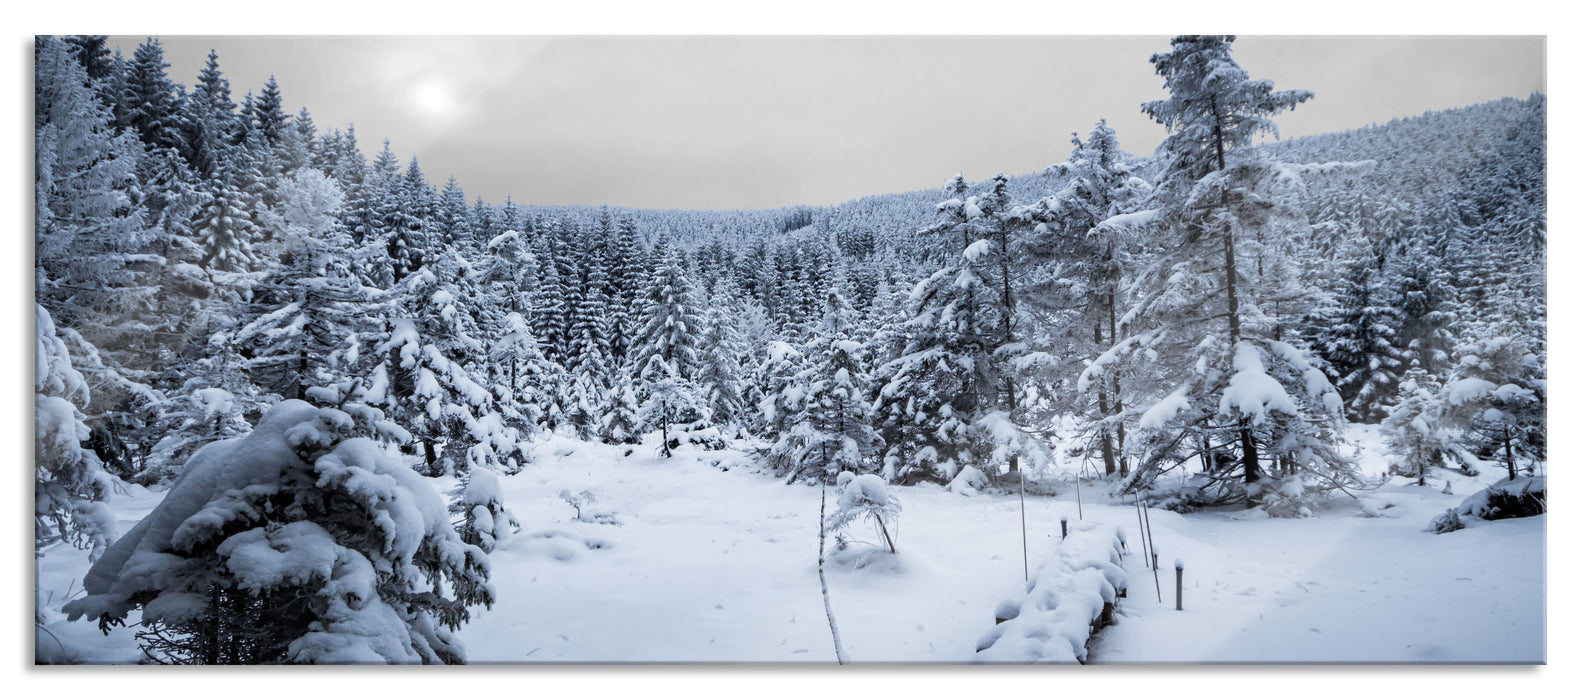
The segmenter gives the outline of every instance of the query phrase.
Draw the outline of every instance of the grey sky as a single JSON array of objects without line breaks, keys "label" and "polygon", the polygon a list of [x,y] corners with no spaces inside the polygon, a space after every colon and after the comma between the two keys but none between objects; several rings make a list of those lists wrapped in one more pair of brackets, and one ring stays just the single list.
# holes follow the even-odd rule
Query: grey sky
[{"label": "grey sky", "polygon": [[[1036,171],[1067,156],[1069,135],[1107,117],[1129,150],[1150,153],[1164,132],[1140,113],[1138,104],[1163,94],[1147,56],[1169,48],[1168,37],[201,37],[161,36],[173,78],[190,86],[212,46],[238,100],[274,73],[291,111],[306,104],[320,130],[355,122],[362,149],[371,156],[387,136],[404,163],[415,152],[429,179],[439,185],[452,173],[471,197],[528,204],[612,204],[638,207],[723,209],[834,203],[869,194],[935,187],[955,171],[974,179]],[[1237,40],[1236,58],[1254,77],[1273,79],[1277,88],[1311,88],[1316,99],[1279,119],[1283,137],[1319,133],[1541,90],[1545,80],[1543,37],[1247,37]],[[127,57],[143,37],[114,37]]]}]

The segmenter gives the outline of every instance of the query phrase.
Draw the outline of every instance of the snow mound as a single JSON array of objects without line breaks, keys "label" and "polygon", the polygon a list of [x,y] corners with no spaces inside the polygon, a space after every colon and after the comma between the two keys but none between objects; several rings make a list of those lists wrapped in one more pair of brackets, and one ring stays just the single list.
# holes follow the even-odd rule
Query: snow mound
[{"label": "snow mound", "polygon": [[997,625],[979,640],[974,661],[984,663],[1081,663],[1086,661],[1088,640],[1093,631],[1110,623],[1117,599],[1127,589],[1127,577],[1120,565],[1122,546],[1119,530],[1090,521],[1071,523],[1069,535],[1057,545],[1053,557],[1033,573],[1025,599],[1002,602],[995,610]]}]

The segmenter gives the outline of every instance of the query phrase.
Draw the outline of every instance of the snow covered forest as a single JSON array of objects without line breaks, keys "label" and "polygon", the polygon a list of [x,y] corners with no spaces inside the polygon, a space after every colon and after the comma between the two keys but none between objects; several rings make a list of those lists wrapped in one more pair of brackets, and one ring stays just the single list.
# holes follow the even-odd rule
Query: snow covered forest
[{"label": "snow covered forest", "polygon": [[[1543,662],[1546,445],[1546,97],[1536,94],[1282,141],[1275,122],[1315,94],[1257,78],[1233,59],[1233,37],[1184,35],[1150,58],[1166,94],[1140,107],[1169,133],[1153,154],[1129,154],[1099,113],[1082,132],[1026,134],[1027,148],[1052,154],[1044,172],[973,179],[944,172],[942,190],[875,195],[833,206],[707,211],[525,205],[470,199],[455,177],[438,184],[393,143],[282,108],[287,85],[231,86],[217,54],[185,85],[152,37],[125,57],[100,36],[37,37],[35,46],[36,662],[197,664],[650,661],[893,661],[988,662],[1445,660]],[[1364,578],[1416,572],[1476,607],[1484,622],[1435,618],[1445,599],[1400,604],[1401,623],[1311,642],[1318,620],[1386,614],[1355,584],[1266,620],[1237,617],[1238,597],[1282,609],[1327,567]],[[1168,617],[1173,557],[1187,558],[1189,627]],[[1164,644],[1223,624],[1221,657]],[[1518,602],[1485,605],[1501,584]]]}]

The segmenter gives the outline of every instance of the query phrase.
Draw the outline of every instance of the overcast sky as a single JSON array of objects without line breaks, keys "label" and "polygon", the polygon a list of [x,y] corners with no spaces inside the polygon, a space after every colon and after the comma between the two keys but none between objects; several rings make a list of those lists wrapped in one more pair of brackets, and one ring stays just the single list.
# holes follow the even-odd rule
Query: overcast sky
[{"label": "overcast sky", "polygon": [[[215,48],[237,99],[275,74],[289,109],[307,106],[320,130],[355,122],[364,152],[372,156],[386,137],[403,163],[414,153],[436,186],[453,173],[469,195],[501,204],[508,193],[519,203],[717,209],[836,203],[864,195],[935,187],[958,171],[971,180],[1036,171],[1068,155],[1070,134],[1107,118],[1129,150],[1150,153],[1164,132],[1139,112],[1140,102],[1164,96],[1148,56],[1169,49],[1169,37],[443,37],[201,37],[161,36],[174,79],[191,86],[210,48]],[[1273,79],[1277,88],[1310,88],[1317,98],[1278,119],[1285,137],[1338,130],[1545,89],[1544,39],[1537,37],[1247,37],[1237,40],[1235,56],[1253,77]],[[143,37],[113,37],[128,59]]]}]

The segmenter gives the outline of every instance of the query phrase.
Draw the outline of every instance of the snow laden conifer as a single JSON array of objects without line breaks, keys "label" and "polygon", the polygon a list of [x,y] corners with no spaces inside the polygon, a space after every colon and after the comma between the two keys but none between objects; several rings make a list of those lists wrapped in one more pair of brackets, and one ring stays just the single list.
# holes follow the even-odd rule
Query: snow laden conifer
[{"label": "snow laden conifer", "polygon": [[910,315],[895,333],[906,340],[900,355],[873,372],[878,388],[873,410],[887,446],[885,478],[907,482],[925,479],[946,483],[959,479],[960,486],[977,488],[986,481],[979,464],[988,451],[983,434],[972,425],[977,418],[996,407],[1001,386],[993,351],[1005,339],[1004,320],[995,305],[1003,294],[992,286],[994,244],[986,237],[997,224],[984,209],[990,204],[978,196],[968,196],[966,182],[958,174],[946,183],[945,193],[951,197],[938,205],[941,220],[923,232],[958,251],[946,265],[915,285],[907,304]]},{"label": "snow laden conifer", "polygon": [[484,386],[485,379],[469,368],[468,363],[487,354],[465,300],[454,283],[441,280],[440,274],[453,279],[454,268],[441,267],[439,274],[424,268],[401,282],[388,305],[387,330],[376,337],[371,355],[374,365],[368,377],[364,402],[384,409],[391,418],[411,431],[420,450],[425,474],[456,473],[479,467],[515,472],[526,460],[520,452],[520,435],[506,424],[493,393]]},{"label": "snow laden conifer", "polygon": [[794,467],[795,446],[789,433],[800,412],[806,389],[796,384],[796,379],[806,360],[802,352],[786,341],[770,341],[768,345],[765,359],[755,371],[757,384],[762,397],[759,402],[754,424],[755,432],[774,440],[765,457],[769,468],[777,474],[789,473]]},{"label": "snow laden conifer", "polygon": [[138,640],[145,653],[156,662],[190,664],[341,663],[464,663],[466,653],[452,633],[470,618],[469,607],[493,603],[487,557],[480,548],[463,543],[449,521],[445,503],[432,487],[374,439],[378,431],[355,414],[289,399],[273,406],[246,436],[210,444],[193,455],[182,476],[156,508],[103,555],[83,580],[87,595],[63,608],[72,619],[88,617],[105,629],[125,624],[131,612],[140,612]]},{"label": "snow laden conifer", "polygon": [[150,427],[157,440],[143,460],[143,469],[132,476],[132,480],[143,485],[151,485],[175,479],[191,455],[206,444],[239,436],[247,432],[268,401],[259,389],[229,334],[218,332],[209,337],[203,356],[194,363],[195,367],[184,369],[188,376],[169,400],[154,406],[158,414]]},{"label": "snow laden conifer", "polygon": [[1428,473],[1433,469],[1444,464],[1445,442],[1446,433],[1441,412],[1442,406],[1435,400],[1440,387],[1433,377],[1413,360],[1398,386],[1394,406],[1382,424],[1386,442],[1392,452],[1391,473],[1414,479],[1419,486],[1426,486]]},{"label": "snow laden conifer", "polygon": [[103,503],[112,490],[112,477],[104,471],[97,455],[82,444],[90,437],[80,407],[88,403],[89,389],[81,373],[73,368],[67,347],[57,334],[53,319],[43,306],[35,305],[36,314],[35,381],[35,483],[34,504],[35,526],[35,553],[54,543],[65,542],[89,550],[91,559],[98,559],[116,535],[114,517]]},{"label": "snow laden conifer", "polygon": [[[143,150],[135,134],[115,132],[111,111],[66,43],[52,37],[41,37],[35,45],[34,159],[34,242],[36,297],[64,327],[80,328],[89,344],[106,349],[115,365],[131,368],[150,366],[146,358],[126,357],[123,348],[141,347],[147,319],[137,302],[151,286],[132,261],[150,237],[137,181],[138,154]],[[99,400],[112,397],[113,392],[101,390]]]},{"label": "snow laden conifer", "polygon": [[541,424],[553,398],[547,393],[563,370],[547,360],[539,349],[539,342],[527,322],[520,313],[512,312],[505,317],[503,326],[488,346],[490,388],[502,409],[503,413],[524,435]]},{"label": "snow laden conifer", "polygon": [[703,337],[700,344],[701,355],[698,365],[697,383],[706,403],[711,424],[721,426],[738,426],[743,418],[745,381],[740,363],[746,353],[742,346],[738,322],[739,312],[733,288],[727,280],[716,286],[705,317]]},{"label": "snow laden conifer", "polygon": [[[1115,130],[1101,120],[1084,141],[1073,133],[1073,150],[1068,160],[1048,167],[1043,175],[1063,184],[1055,193],[1032,204],[1013,208],[1007,217],[1012,225],[1025,230],[1014,253],[1024,257],[1020,300],[1024,310],[1042,317],[1057,319],[1053,331],[1031,336],[1020,363],[1042,381],[1030,382],[1035,387],[1056,383],[1055,373],[1072,369],[1053,361],[1067,347],[1087,348],[1089,361],[1119,341],[1119,319],[1127,303],[1124,287],[1139,247],[1139,234],[1154,212],[1141,209],[1152,187],[1135,174],[1134,158],[1119,145]],[[1078,395],[1091,396],[1093,404],[1079,408],[1089,416],[1085,429],[1100,452],[1106,475],[1126,476],[1124,406],[1120,376],[1094,374],[1087,383],[1076,386]],[[1034,393],[1026,401],[1051,413],[1072,409],[1069,403]]]},{"label": "snow laden conifer", "polygon": [[862,362],[862,345],[850,338],[849,307],[836,289],[827,292],[825,316],[806,348],[807,363],[791,380],[776,403],[780,409],[795,411],[771,451],[770,461],[787,481],[812,478],[828,485],[840,472],[871,473],[877,469],[876,456],[883,446],[883,439],[873,426],[868,373]]},{"label": "snow laden conifer", "polygon": [[1340,286],[1336,309],[1327,328],[1321,331],[1319,341],[1342,400],[1346,402],[1348,416],[1361,423],[1377,423],[1385,416],[1387,403],[1394,397],[1402,366],[1402,352],[1398,349],[1396,338],[1402,315],[1394,299],[1387,296],[1390,288],[1371,256],[1361,255],[1354,259],[1345,271]]},{"label": "snow laden conifer", "polygon": [[599,438],[606,444],[634,444],[642,440],[642,427],[639,415],[639,407],[634,389],[629,382],[618,382],[606,395],[606,401],[598,427]]},{"label": "snow laden conifer", "polygon": [[1140,384],[1154,387],[1138,420],[1139,435],[1127,444],[1141,460],[1127,487],[1146,489],[1161,470],[1201,457],[1206,473],[1187,499],[1196,502],[1252,501],[1281,516],[1308,513],[1309,489],[1326,490],[1355,484],[1354,470],[1335,448],[1342,404],[1340,397],[1304,349],[1285,341],[1287,316],[1307,312],[1310,301],[1289,270],[1296,241],[1302,240],[1308,224],[1298,205],[1305,168],[1272,162],[1247,147],[1258,133],[1276,131],[1272,116],[1312,98],[1308,90],[1275,91],[1268,80],[1253,80],[1230,56],[1232,36],[1182,36],[1172,40],[1172,51],[1151,57],[1171,97],[1143,104],[1143,111],[1170,130],[1159,152],[1166,164],[1155,194],[1163,233],[1170,240],[1137,273],[1132,307],[1120,320],[1130,331],[1084,371],[1083,382],[1123,366]]},{"label": "snow laden conifer", "polygon": [[494,552],[508,532],[514,533],[520,529],[520,524],[504,503],[498,474],[491,469],[474,469],[463,474],[451,494],[449,512],[463,516],[456,530],[462,542],[476,546],[486,553]]},{"label": "snow laden conifer", "polygon": [[284,229],[273,247],[278,253],[279,265],[254,290],[254,303],[264,307],[241,320],[232,340],[247,352],[247,368],[262,388],[286,398],[306,399],[309,388],[338,382],[350,377],[360,359],[358,337],[378,327],[365,311],[376,304],[378,291],[362,286],[345,255],[352,239],[332,213],[341,206],[338,188],[329,178],[309,168],[295,172],[282,193]]},{"label": "snow laden conifer", "polygon": [[1445,427],[1453,433],[1453,444],[1459,451],[1458,460],[1468,466],[1486,458],[1505,467],[1511,480],[1517,479],[1518,468],[1534,469],[1538,463],[1546,460],[1546,423],[1547,381],[1538,357],[1523,340],[1497,336],[1470,342],[1457,349],[1457,364],[1438,396],[1438,409],[1445,418]]},{"label": "snow laden conifer", "polygon": [[661,452],[668,457],[670,453],[669,425],[700,417],[705,405],[693,381],[696,373],[703,322],[693,289],[685,273],[681,256],[673,249],[667,249],[661,256],[662,261],[643,297],[644,307],[640,329],[635,336],[630,369],[639,383],[642,419],[645,426],[660,428],[662,435]]}]

